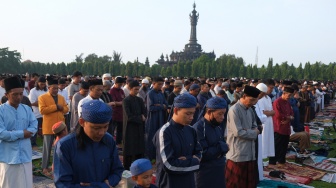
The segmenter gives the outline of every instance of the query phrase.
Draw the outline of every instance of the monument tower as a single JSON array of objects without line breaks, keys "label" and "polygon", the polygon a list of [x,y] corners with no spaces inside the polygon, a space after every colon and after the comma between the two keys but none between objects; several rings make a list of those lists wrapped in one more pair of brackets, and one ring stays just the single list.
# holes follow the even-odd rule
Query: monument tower
[{"label": "monument tower", "polygon": [[180,61],[192,61],[198,58],[203,54],[207,55],[211,58],[215,58],[216,57],[214,53],[214,52],[207,53],[203,52],[201,45],[197,43],[197,23],[199,18],[199,14],[196,10],[196,5],[194,2],[192,11],[189,15],[191,28],[190,35],[189,43],[186,44],[183,51],[177,52],[172,51],[172,52],[169,57],[171,58],[169,60],[167,56],[165,61],[163,54],[160,57],[156,62],[162,66],[166,67],[168,66],[172,66]]}]

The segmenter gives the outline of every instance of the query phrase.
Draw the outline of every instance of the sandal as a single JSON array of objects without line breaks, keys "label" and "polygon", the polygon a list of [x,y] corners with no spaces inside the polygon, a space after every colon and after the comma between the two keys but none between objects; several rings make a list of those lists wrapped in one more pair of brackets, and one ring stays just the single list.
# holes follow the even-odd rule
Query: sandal
[{"label": "sandal", "polygon": [[53,180],[53,176],[52,172],[46,172],[40,171],[40,175],[50,179]]}]

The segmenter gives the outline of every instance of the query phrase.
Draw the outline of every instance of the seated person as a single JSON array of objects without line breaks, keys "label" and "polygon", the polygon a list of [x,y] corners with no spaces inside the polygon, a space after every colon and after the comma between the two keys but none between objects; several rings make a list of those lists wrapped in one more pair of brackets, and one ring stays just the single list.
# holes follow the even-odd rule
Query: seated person
[{"label": "seated person", "polygon": [[293,128],[291,125],[291,133],[289,141],[292,142],[299,142],[299,146],[300,150],[299,153],[302,154],[307,154],[311,153],[305,150],[309,148],[310,148],[310,137],[309,133],[305,132],[304,130],[300,131],[296,130],[298,131],[293,130]]}]

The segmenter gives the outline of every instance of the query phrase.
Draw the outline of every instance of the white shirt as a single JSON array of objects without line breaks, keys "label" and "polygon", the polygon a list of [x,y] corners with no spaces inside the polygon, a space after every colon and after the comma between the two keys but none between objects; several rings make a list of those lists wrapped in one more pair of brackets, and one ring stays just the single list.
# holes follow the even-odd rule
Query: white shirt
[{"label": "white shirt", "polygon": [[217,85],[214,87],[215,94],[218,94],[219,91],[222,90],[222,87]]},{"label": "white shirt", "polygon": [[[94,99],[89,95],[79,101],[78,106],[78,116],[81,117],[82,109],[82,105],[87,102],[92,100],[96,100]],[[99,98],[99,100],[103,102],[103,100]]]},{"label": "white shirt", "polygon": [[[31,103],[36,103],[34,102],[38,101],[38,97],[41,95],[46,93],[48,91],[40,90],[36,90],[36,87],[32,88],[34,89],[31,89],[29,94],[28,97]],[[33,111],[36,118],[41,118],[42,116],[40,112],[38,107],[36,106],[32,106]]]},{"label": "white shirt", "polygon": [[[69,100],[68,91],[65,89],[62,90],[62,92],[59,88],[58,93],[59,94],[64,97],[65,100],[69,108],[71,102],[70,98]],[[65,113],[68,114],[69,114],[69,112]]]},{"label": "white shirt", "polygon": [[6,93],[5,88],[4,88],[0,86],[0,101],[5,94]]}]

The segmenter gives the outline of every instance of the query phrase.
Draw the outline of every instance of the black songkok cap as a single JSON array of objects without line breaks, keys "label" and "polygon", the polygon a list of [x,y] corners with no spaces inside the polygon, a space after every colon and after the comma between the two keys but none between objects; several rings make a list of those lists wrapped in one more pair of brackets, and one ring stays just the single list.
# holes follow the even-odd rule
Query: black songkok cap
[{"label": "black songkok cap", "polygon": [[283,83],[285,85],[292,85],[292,82],[290,81],[284,80]]},{"label": "black songkok cap", "polygon": [[37,82],[41,82],[45,83],[46,81],[45,77],[44,76],[40,76],[37,81]]},{"label": "black songkok cap", "polygon": [[99,85],[103,85],[102,80],[100,79],[97,79],[93,80],[89,80],[89,85],[92,86]]},{"label": "black songkok cap", "polygon": [[58,80],[56,79],[50,78],[52,79],[48,79],[47,82],[48,86],[55,85],[59,84],[58,83]]},{"label": "black songkok cap", "polygon": [[82,73],[78,71],[75,71],[72,76],[74,77],[81,76],[82,76]]},{"label": "black songkok cap", "polygon": [[238,82],[236,86],[238,87],[242,87],[243,85],[242,81],[241,83],[240,81],[239,84]]},{"label": "black songkok cap", "polygon": [[16,76],[12,77],[11,77],[4,79],[4,83],[6,92],[10,91],[11,89],[18,88],[24,88],[24,87],[21,83],[20,79]]},{"label": "black songkok cap", "polygon": [[124,83],[125,79],[124,81],[124,78],[120,77],[116,77],[115,79],[115,83]]},{"label": "black songkok cap", "polygon": [[259,95],[261,91],[255,87],[250,86],[246,85],[244,89],[244,94],[245,94],[254,98],[257,98]]},{"label": "black songkok cap", "polygon": [[80,87],[82,89],[89,89],[89,85],[90,86],[88,82],[81,82]]},{"label": "black songkok cap", "polygon": [[294,89],[291,87],[285,87],[284,90],[284,92],[290,93],[294,93]]},{"label": "black songkok cap", "polygon": [[135,80],[133,81],[132,81],[128,84],[131,89],[135,87],[136,87],[140,86],[139,82]]},{"label": "black songkok cap", "polygon": [[58,80],[58,84],[65,84],[65,79],[62,78]]}]

